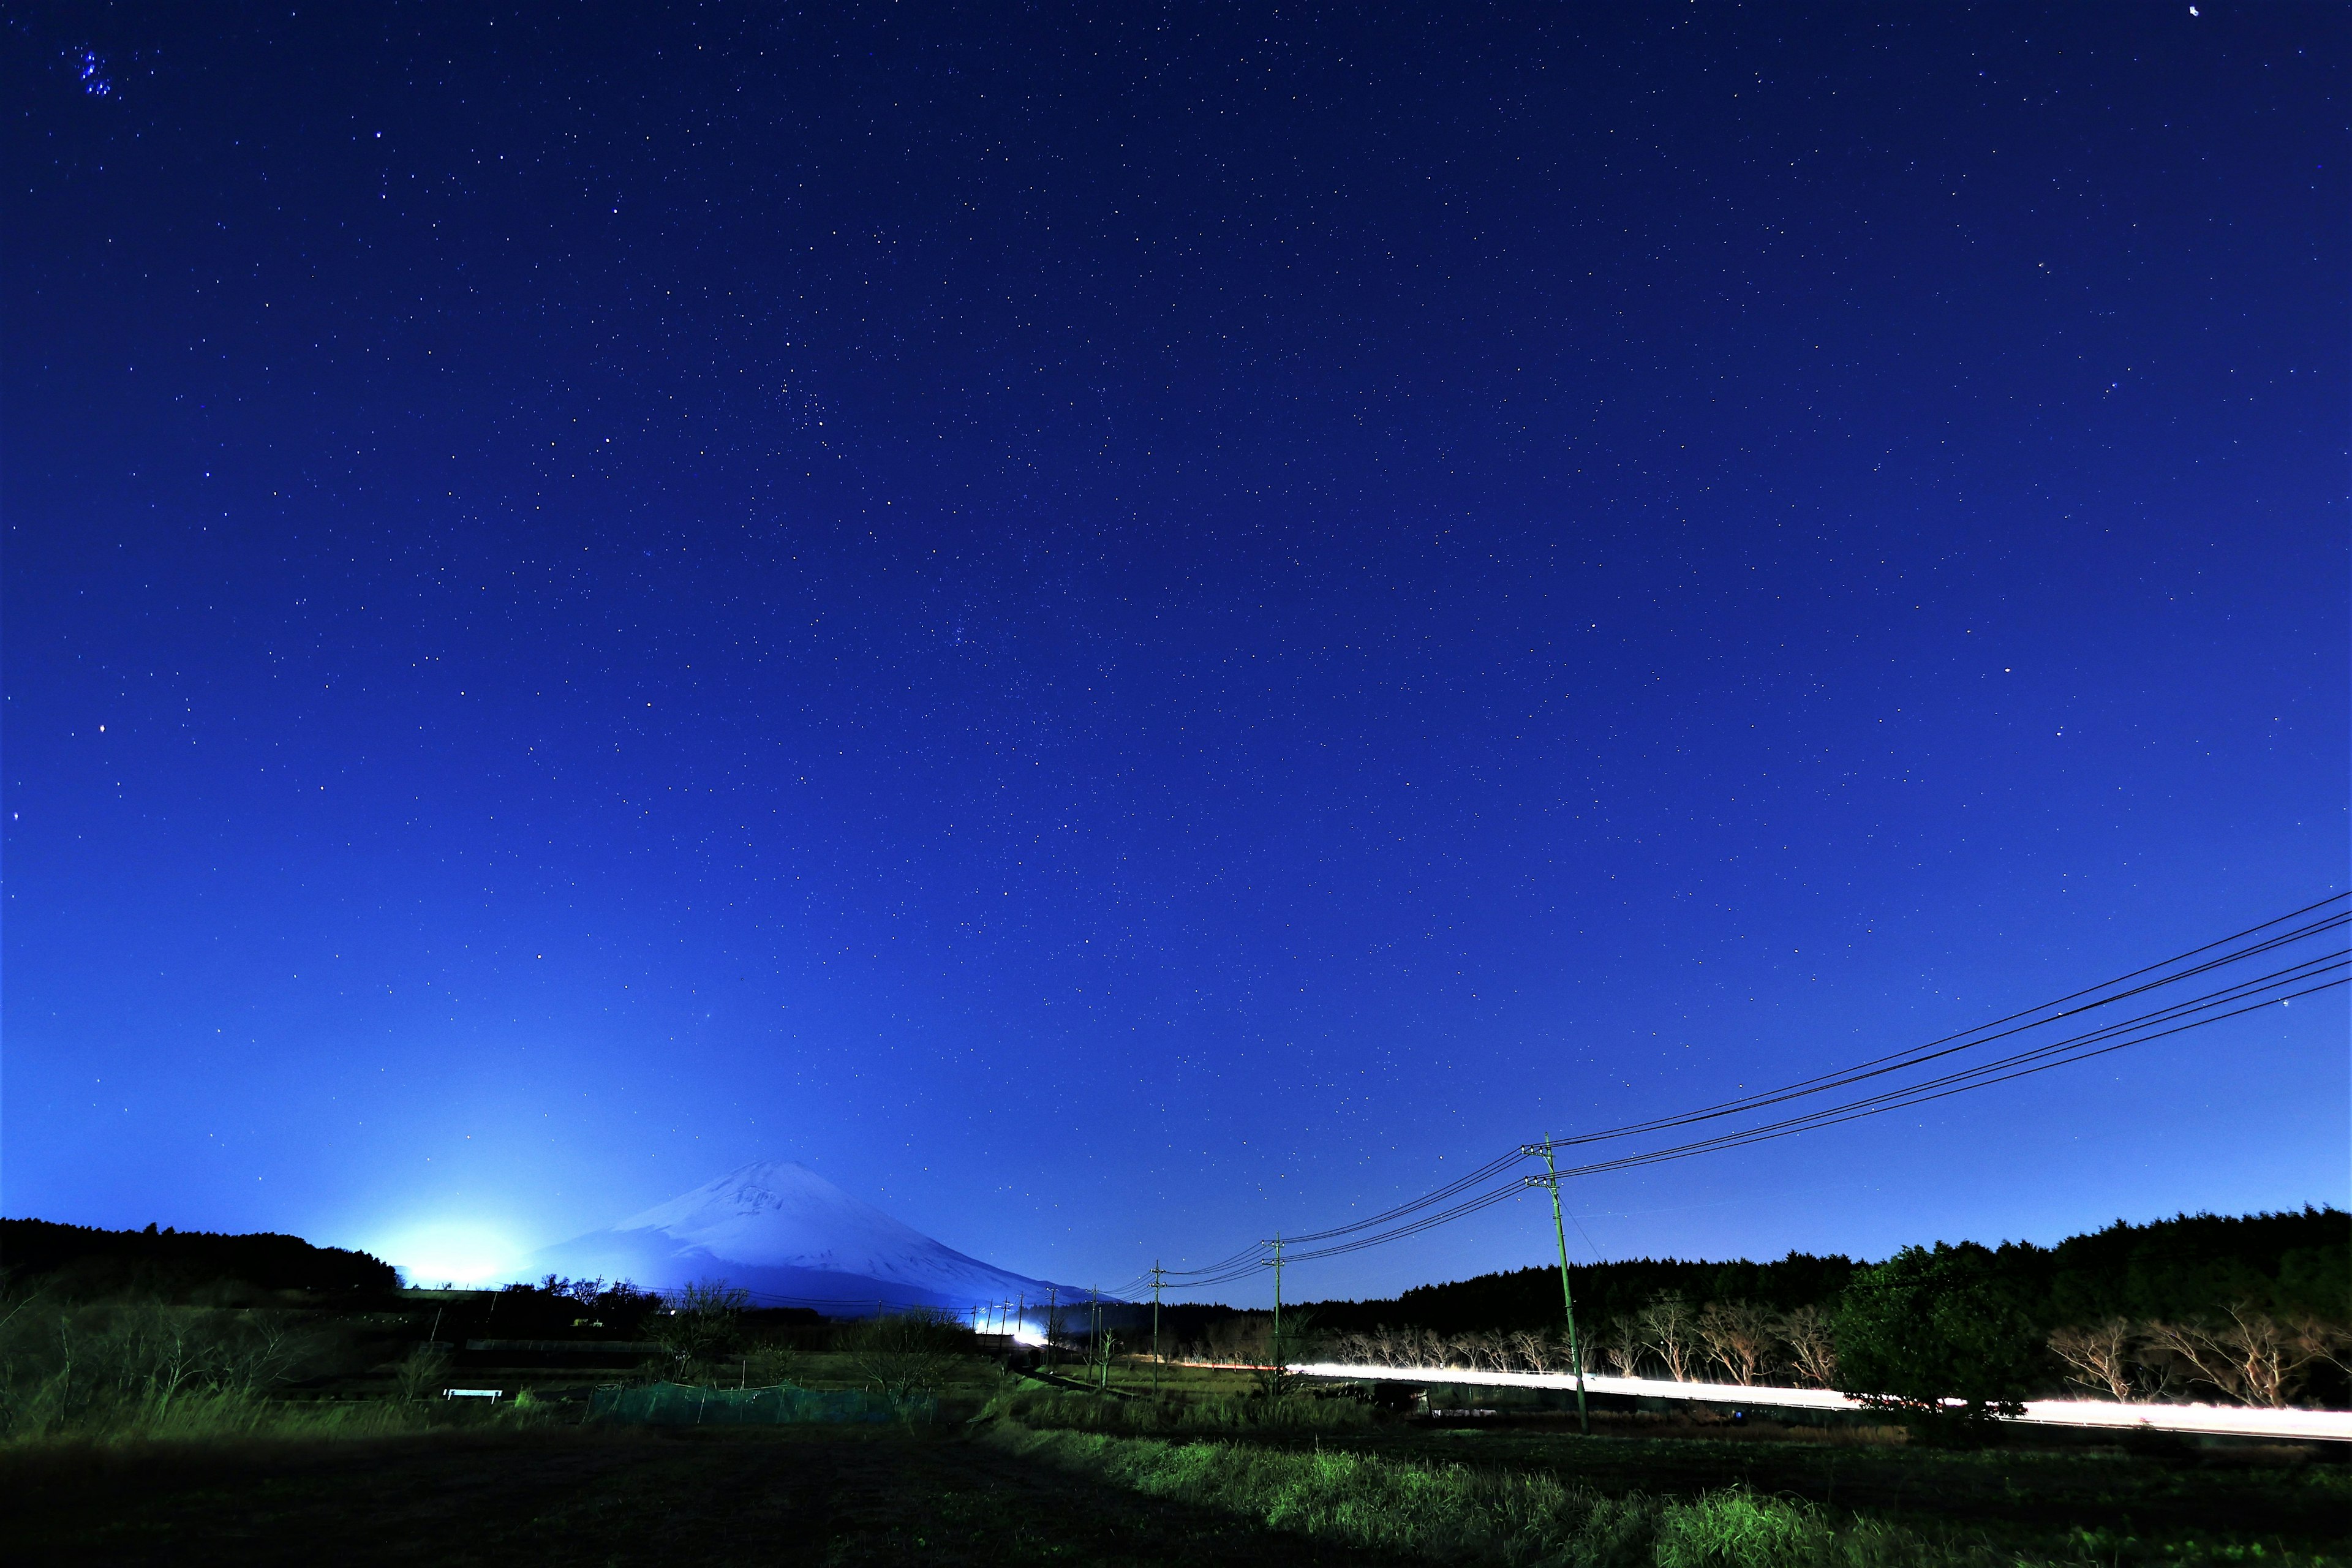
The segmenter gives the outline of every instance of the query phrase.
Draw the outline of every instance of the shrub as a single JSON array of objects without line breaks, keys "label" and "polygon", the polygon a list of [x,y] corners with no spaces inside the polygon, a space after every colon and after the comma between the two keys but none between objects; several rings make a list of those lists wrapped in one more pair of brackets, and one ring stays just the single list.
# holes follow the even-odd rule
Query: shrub
[{"label": "shrub", "polygon": [[1916,1416],[1943,1413],[1947,1398],[1964,1402],[1959,1413],[1973,1417],[2018,1413],[2041,1373],[2042,1340],[2000,1280],[1991,1254],[1975,1246],[1950,1247],[1938,1243],[1935,1248],[1907,1247],[1886,1263],[1861,1271],[1847,1291],[1835,1320],[1839,1383],[1845,1391],[1897,1406]]}]

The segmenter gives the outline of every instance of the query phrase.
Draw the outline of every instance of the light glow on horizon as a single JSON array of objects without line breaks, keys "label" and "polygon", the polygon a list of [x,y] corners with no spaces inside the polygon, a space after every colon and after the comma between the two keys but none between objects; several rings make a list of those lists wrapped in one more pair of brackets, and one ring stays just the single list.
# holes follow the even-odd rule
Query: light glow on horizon
[{"label": "light glow on horizon", "polygon": [[365,1243],[365,1249],[399,1268],[409,1287],[430,1288],[446,1284],[466,1288],[502,1284],[513,1279],[516,1267],[528,1250],[495,1223],[470,1217],[415,1221]]}]

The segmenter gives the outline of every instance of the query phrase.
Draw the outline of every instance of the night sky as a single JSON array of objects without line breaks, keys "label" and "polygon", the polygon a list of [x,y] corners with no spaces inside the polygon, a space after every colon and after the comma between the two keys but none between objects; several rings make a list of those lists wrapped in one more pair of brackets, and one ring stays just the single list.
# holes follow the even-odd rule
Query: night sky
[{"label": "night sky", "polygon": [[[2346,27],[2336,6],[1223,8],[856,6],[29,6],[5,12],[5,1212],[90,1224],[289,1231],[470,1278],[759,1159],[796,1159],[954,1247],[1032,1275],[1108,1283],[1396,1202],[1522,1141],[1675,1110],[1946,1034],[2321,899],[2347,882]],[[1738,1256],[2063,1235],[2117,1218],[2346,1202],[2352,1098],[2343,991],[1895,1119],[1574,1185],[1580,1256]],[[1536,1199],[1287,1280],[1287,1296],[1360,1294],[1545,1258],[1550,1218]]]}]

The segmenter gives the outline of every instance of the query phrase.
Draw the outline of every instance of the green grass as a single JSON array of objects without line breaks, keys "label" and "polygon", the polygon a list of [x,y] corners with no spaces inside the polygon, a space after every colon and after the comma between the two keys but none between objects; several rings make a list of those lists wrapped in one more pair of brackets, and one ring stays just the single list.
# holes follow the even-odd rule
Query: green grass
[{"label": "green grass", "polygon": [[1026,1458],[1127,1486],[1148,1495],[1231,1513],[1281,1531],[1391,1554],[1434,1560],[1609,1568],[1751,1568],[1991,1564],[2000,1559],[1979,1549],[1934,1542],[1873,1522],[1836,1531],[1813,1506],[1731,1489],[1683,1501],[1636,1492],[1610,1496],[1565,1484],[1554,1476],[1397,1460],[1348,1451],[1295,1451],[1243,1443],[1125,1438],[1068,1430],[1035,1431],[1007,1422],[991,1427],[983,1440]]},{"label": "green grass", "polygon": [[0,1443],[0,1495],[9,1496],[12,1563],[309,1563],[331,1542],[341,1568],[376,1562],[598,1565],[717,1558],[735,1568],[763,1563],[1475,1563],[1609,1568],[2294,1568],[2351,1563],[2352,1468],[2333,1449],[2051,1445],[2047,1435],[1977,1451],[1823,1440],[1760,1421],[1735,1429],[1631,1419],[1587,1438],[1561,1419],[1436,1427],[1381,1415],[1353,1400],[1248,1396],[1245,1373],[1174,1380],[1165,1398],[1113,1398],[1013,1379],[977,1361],[952,1378],[957,1409],[929,1428],[617,1429],[579,1424],[580,1405],[215,1394],[83,1404],[69,1423]]},{"label": "green grass", "polygon": [[562,1418],[554,1408],[526,1397],[493,1406],[434,1400],[407,1401],[394,1399],[286,1400],[243,1389],[184,1394],[167,1401],[145,1398],[121,1400],[84,1407],[69,1419],[44,1426],[27,1426],[0,1441],[0,1453],[21,1453],[48,1447],[133,1444],[202,1445],[260,1440],[299,1444],[378,1439],[443,1429],[526,1428]]},{"label": "green grass", "polygon": [[[1381,1452],[1267,1433],[1237,1440],[1188,1442],[1072,1429],[1038,1430],[1004,1420],[986,1427],[982,1440],[1024,1458],[1313,1539],[1424,1560],[1622,1568],[1992,1568],[2009,1564],[2309,1564],[2345,1562],[2341,1544],[2343,1477],[2331,1471],[2289,1482],[2306,1487],[2302,1518],[2267,1521],[2296,1527],[2294,1540],[2260,1530],[2222,1533],[2179,1524],[2143,1533],[2132,1528],[2131,1509],[2105,1493],[2085,1512],[2101,1525],[1987,1531],[1966,1514],[1927,1514],[1907,1521],[1759,1490],[1714,1472],[1717,1485],[1678,1494],[1650,1487],[1598,1484],[1574,1473],[1575,1456],[1590,1449],[1576,1438],[1552,1440],[1552,1465],[1534,1469],[1479,1461],[1485,1444],[1420,1433],[1412,1457],[1400,1457],[1402,1438]],[[1915,1485],[1933,1481],[1921,1455],[1895,1452],[1891,1463],[1915,1466]],[[2229,1479],[2212,1485],[2200,1489],[2209,1503],[2227,1495]],[[2112,1480],[2130,1485],[2129,1465],[2109,1465]]]},{"label": "green grass", "polygon": [[[2336,1447],[2217,1447],[2166,1442],[2126,1447],[2074,1440],[2058,1447],[2047,1434],[2010,1434],[2012,1441],[1978,1450],[1950,1450],[1906,1445],[1821,1443],[1810,1433],[1777,1433],[1761,1423],[1715,1437],[1696,1427],[1675,1436],[1576,1436],[1571,1428],[1528,1426],[1441,1430],[1390,1426],[1345,1441],[1359,1450],[1405,1461],[1443,1456],[1480,1468],[1548,1472],[1572,1485],[1609,1493],[1640,1490],[1685,1499],[1741,1484],[1759,1494],[1806,1500],[1839,1518],[1877,1518],[1937,1535],[1964,1533],[2032,1560],[2165,1561],[2234,1561],[2233,1553],[2342,1562],[2347,1521],[2352,1520],[2352,1458]],[[2087,1530],[2123,1544],[2094,1552],[2079,1544]]]}]

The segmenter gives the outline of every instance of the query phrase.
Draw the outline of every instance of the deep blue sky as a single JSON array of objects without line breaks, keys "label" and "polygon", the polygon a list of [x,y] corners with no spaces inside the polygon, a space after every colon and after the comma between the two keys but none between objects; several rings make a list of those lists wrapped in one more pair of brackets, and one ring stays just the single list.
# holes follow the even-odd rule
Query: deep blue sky
[{"label": "deep blue sky", "polygon": [[[955,1246],[1033,1274],[1105,1282],[1398,1199],[1522,1139],[1669,1110],[1945,1033],[2306,903],[2347,879],[2346,30],[2335,6],[1878,7],[10,7],[5,31],[5,1211],[88,1223],[291,1230],[446,1273],[606,1223],[752,1158],[796,1158]],[[2350,1087],[2342,994],[1881,1124],[1585,1184],[1571,1200],[1601,1254],[1872,1253],[1930,1237],[2053,1237],[2116,1218],[2346,1200]],[[1528,1204],[1293,1280],[1293,1295],[1359,1293],[1543,1258],[1549,1218]]]}]

